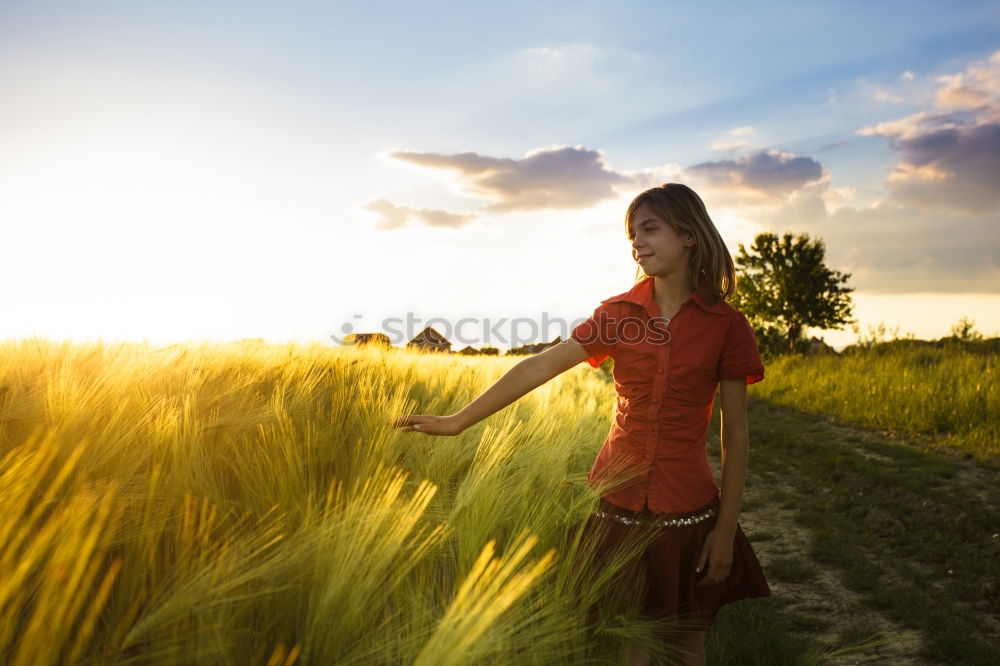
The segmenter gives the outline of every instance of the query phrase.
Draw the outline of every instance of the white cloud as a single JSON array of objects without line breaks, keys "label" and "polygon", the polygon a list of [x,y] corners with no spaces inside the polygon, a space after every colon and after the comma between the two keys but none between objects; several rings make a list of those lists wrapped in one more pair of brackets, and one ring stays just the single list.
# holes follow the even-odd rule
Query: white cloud
[{"label": "white cloud", "polygon": [[843,146],[851,145],[848,141],[843,140],[839,140],[839,141],[829,144],[823,146],[815,152],[820,152],[834,149]]},{"label": "white cloud", "polygon": [[568,44],[559,47],[549,46],[533,47],[520,50],[517,54],[520,57],[537,60],[543,60],[551,62],[568,61],[579,63],[587,63],[602,57],[603,51],[593,44]]},{"label": "white cloud", "polygon": [[449,170],[457,173],[466,191],[493,201],[486,209],[496,212],[506,212],[551,209],[580,209],[619,196],[615,188],[634,185],[631,178],[607,168],[601,152],[578,146],[548,148],[532,151],[519,159],[490,157],[471,152],[448,155],[436,153],[409,151],[397,151],[390,154],[396,159],[431,168]]},{"label": "white cloud", "polygon": [[894,200],[916,208],[963,211],[990,216],[1000,204],[1000,106],[1000,50],[985,61],[972,62],[964,72],[936,78],[942,86],[936,91],[932,108],[901,118],[862,128],[857,133],[864,136],[884,136],[900,158],[884,184]]},{"label": "white cloud", "polygon": [[824,169],[820,163],[808,157],[778,150],[761,150],[735,159],[699,163],[686,168],[687,173],[713,186],[737,191],[742,190],[755,195],[775,199],[786,196],[810,182],[820,180],[824,175]]},{"label": "white cloud", "polygon": [[389,230],[401,227],[413,218],[429,226],[452,228],[460,228],[476,217],[471,214],[460,214],[447,211],[418,208],[398,205],[384,198],[380,198],[366,203],[362,208],[378,215],[380,219],[376,225],[376,229]]},{"label": "white cloud", "polygon": [[721,138],[710,144],[709,149],[721,151],[734,151],[751,146],[748,141],[730,138]]},{"label": "white cloud", "polygon": [[876,100],[898,104],[902,104],[905,100],[902,96],[893,94],[881,89],[872,89],[872,94]]},{"label": "white cloud", "polygon": [[735,159],[704,162],[686,168],[673,163],[635,172],[619,172],[607,167],[602,152],[578,146],[549,148],[532,151],[520,159],[491,157],[469,151],[451,155],[414,151],[397,151],[390,154],[393,158],[421,166],[456,172],[464,190],[492,201],[485,209],[494,212],[504,212],[558,209],[583,209],[600,202],[617,198],[624,192],[638,191],[667,182],[693,180],[746,201],[755,200],[759,203],[776,203],[810,182],[819,182],[829,178],[821,164],[809,157],[777,150],[758,150]]},{"label": "white cloud", "polygon": [[[825,241],[830,268],[851,273],[851,286],[872,293],[947,293],[1000,291],[1000,168],[1000,50],[985,61],[972,62],[964,71],[937,79],[938,87],[931,96],[923,85],[906,94],[927,105],[922,111],[858,130],[860,136],[883,136],[900,157],[883,184],[889,196],[868,206],[857,206],[858,189],[833,186],[830,171],[814,157],[773,149],[758,149],[738,157],[686,165],[671,163],[631,172],[610,169],[601,152],[579,146],[538,149],[518,159],[492,157],[470,152],[453,155],[401,150],[391,156],[422,166],[456,172],[464,188],[492,201],[487,210],[498,212],[586,208],[667,182],[683,182],[695,188],[717,220],[740,219],[742,225],[726,233],[752,234],[761,231],[808,233]],[[752,128],[738,127],[712,146],[721,149],[743,148]],[[848,144],[840,140],[824,149]]]},{"label": "white cloud", "polygon": [[741,127],[730,130],[729,135],[717,140],[710,145],[710,149],[714,150],[729,151],[735,151],[744,148],[750,147],[750,143],[744,139],[737,138],[751,134],[754,128],[748,127]]},{"label": "white cloud", "polygon": [[[902,83],[886,84],[882,85],[876,84],[862,78],[858,82],[858,87],[862,100],[873,100],[883,103],[897,105],[912,102],[913,87],[912,84]],[[903,76],[901,79],[905,80]]]},{"label": "white cloud", "polygon": [[1000,272],[1000,214],[990,218],[964,213],[951,214],[945,219],[932,210],[909,207],[886,201],[864,208],[842,205],[832,211],[823,199],[828,194],[820,192],[801,197],[766,212],[759,211],[752,216],[754,220],[777,233],[786,231],[809,234],[823,239],[827,248],[828,266],[851,274],[850,285],[864,291],[875,293],[924,291],[931,292],[997,292]]}]

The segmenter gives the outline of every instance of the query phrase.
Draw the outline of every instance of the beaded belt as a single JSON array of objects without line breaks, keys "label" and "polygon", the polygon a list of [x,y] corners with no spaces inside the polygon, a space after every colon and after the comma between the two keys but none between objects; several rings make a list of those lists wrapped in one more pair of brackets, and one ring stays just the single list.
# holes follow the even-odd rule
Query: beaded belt
[{"label": "beaded belt", "polygon": [[[667,519],[653,522],[656,527],[667,527],[688,526],[696,524],[716,515],[717,511],[715,506],[714,506],[698,514],[682,518]],[[622,524],[632,526],[645,525],[647,521],[609,513],[602,511],[597,511],[592,515],[604,519],[610,519]]]}]

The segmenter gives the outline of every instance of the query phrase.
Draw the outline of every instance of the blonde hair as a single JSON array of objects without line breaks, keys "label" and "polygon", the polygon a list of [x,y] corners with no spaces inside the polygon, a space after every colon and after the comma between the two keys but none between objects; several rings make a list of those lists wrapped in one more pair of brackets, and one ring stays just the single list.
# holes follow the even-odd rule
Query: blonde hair
[{"label": "blonde hair", "polygon": [[[679,183],[667,183],[642,192],[630,204],[625,215],[625,226],[626,236],[639,208],[645,206],[658,217],[664,220],[680,235],[691,235],[695,240],[688,269],[688,276],[695,289],[702,289],[702,295],[712,303],[731,298],[736,286],[735,266],[732,257],[710,217],[702,200],[690,187]],[[641,268],[637,266],[636,283],[646,277]]]}]

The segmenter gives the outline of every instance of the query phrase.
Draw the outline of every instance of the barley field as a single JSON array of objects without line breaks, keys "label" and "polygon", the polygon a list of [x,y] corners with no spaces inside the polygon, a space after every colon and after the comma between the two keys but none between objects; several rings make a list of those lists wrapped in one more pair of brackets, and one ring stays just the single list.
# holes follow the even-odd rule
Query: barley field
[{"label": "barley field", "polygon": [[[33,339],[0,343],[0,618],[0,662],[13,665],[70,663],[217,664],[564,664],[613,663],[627,638],[670,655],[628,599],[605,595],[624,558],[591,575],[584,566],[590,551],[570,528],[590,513],[596,497],[584,477],[607,430],[615,393],[600,372],[581,365],[456,438],[436,438],[394,430],[388,420],[401,412],[449,413],[465,404],[520,359],[485,359],[372,349],[242,343],[156,347],[145,344],[62,343]],[[610,611],[595,628],[585,624],[586,609],[604,594]]]},{"label": "barley field", "polygon": [[[617,664],[631,642],[646,647],[661,664],[676,662],[669,627],[639,618],[636,598],[612,582],[646,536],[601,568],[590,566],[594,548],[574,529],[596,505],[597,492],[587,487],[586,474],[608,430],[616,396],[608,372],[581,364],[456,437],[433,437],[393,429],[390,418],[405,413],[453,414],[521,358],[424,354],[397,349],[264,344],[256,341],[155,346],[141,343],[77,343],[24,339],[0,343],[0,594],[0,662],[13,665],[78,664]],[[792,504],[806,510],[817,486],[838,493],[846,477],[829,478],[830,464],[810,472],[782,440],[815,437],[817,426],[791,412],[771,413],[760,396],[819,412],[847,404],[859,414],[909,398],[917,389],[869,402],[867,390],[843,391],[839,401],[809,403],[806,375],[819,382],[838,373],[862,382],[914,363],[889,359],[884,366],[847,359],[773,362],[766,381],[750,387],[753,452],[742,518],[748,535],[765,554],[761,560],[776,596],[726,605],[707,641],[710,663],[816,665],[899,642],[890,617],[876,634],[854,626],[817,635],[817,621],[790,590],[803,576],[782,564],[808,554],[812,539],[773,511],[798,491],[773,475],[786,464],[799,469],[808,490]],[[957,387],[937,395],[947,414],[976,408],[975,395]],[[932,406],[891,411],[891,427],[901,428]],[[960,356],[940,361],[942,373],[977,368],[975,359]],[[718,465],[718,403],[708,442],[710,458]],[[602,611],[596,624],[586,624],[587,611],[598,602]],[[995,382],[995,365],[988,365],[981,381]],[[954,421],[960,425],[979,418],[972,411]],[[849,431],[836,449],[856,445]]]}]

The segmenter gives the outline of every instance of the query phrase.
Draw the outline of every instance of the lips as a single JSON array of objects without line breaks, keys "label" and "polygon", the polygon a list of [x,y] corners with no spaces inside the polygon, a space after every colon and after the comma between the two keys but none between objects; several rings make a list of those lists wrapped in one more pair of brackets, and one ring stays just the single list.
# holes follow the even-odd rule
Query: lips
[{"label": "lips", "polygon": [[652,256],[651,254],[646,254],[642,255],[638,255],[636,258],[636,262],[640,261],[645,258]]}]

